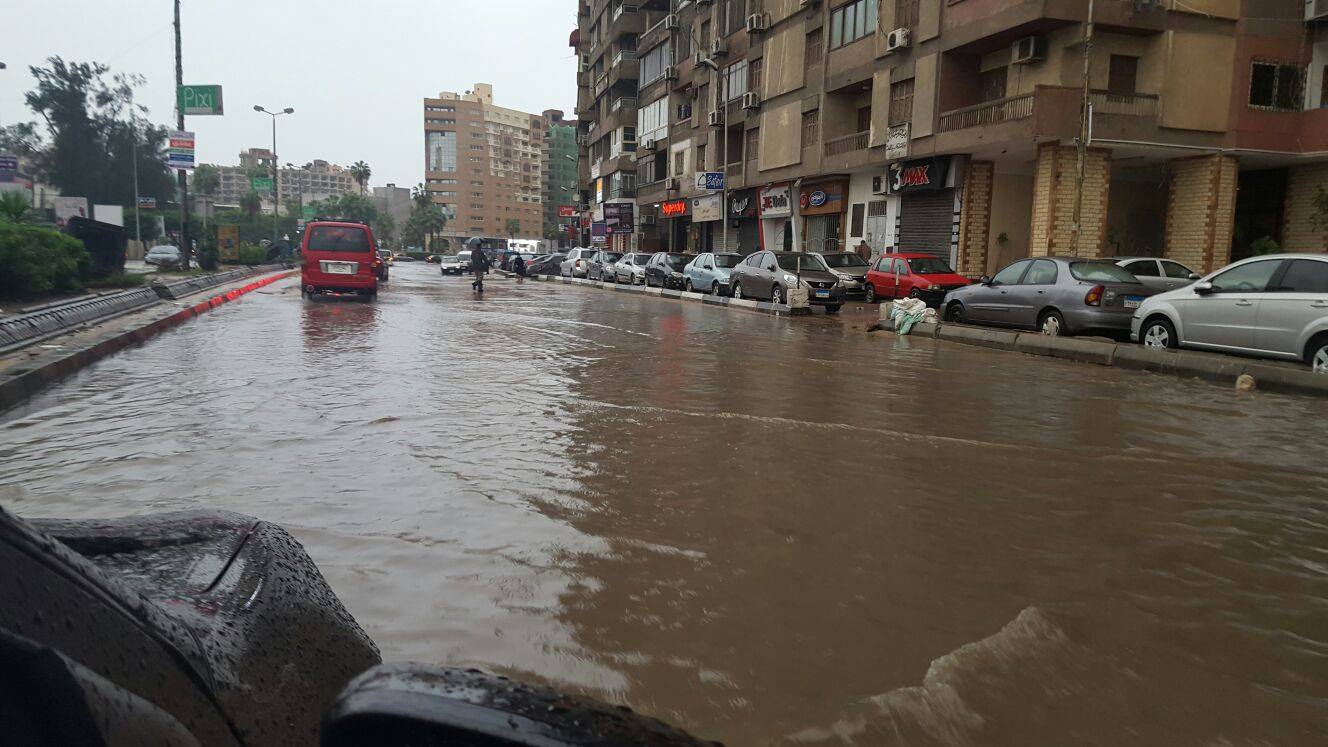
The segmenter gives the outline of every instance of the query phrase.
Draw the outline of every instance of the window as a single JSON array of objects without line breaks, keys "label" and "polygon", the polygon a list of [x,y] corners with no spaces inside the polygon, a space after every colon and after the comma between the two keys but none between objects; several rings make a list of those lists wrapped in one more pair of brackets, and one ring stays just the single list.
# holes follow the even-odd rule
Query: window
[{"label": "window", "polygon": [[436,124],[453,125],[457,124],[455,118],[433,117],[426,117],[426,122]]},{"label": "window", "polygon": [[426,181],[431,184],[454,185],[458,183],[458,180],[450,178],[431,178]]},{"label": "window", "polygon": [[1069,267],[1071,276],[1080,281],[1099,283],[1124,283],[1139,284],[1138,279],[1122,267],[1108,261],[1086,261],[1084,262],[1072,262]]},{"label": "window", "polygon": [[760,92],[762,88],[763,57],[750,61],[748,68],[748,75],[747,90],[753,92]]},{"label": "window", "polygon": [[1049,260],[1035,260],[1023,279],[1021,284],[1028,285],[1050,285],[1055,283],[1057,278],[1057,268],[1055,263]]},{"label": "window", "polygon": [[1156,261],[1151,260],[1143,260],[1127,263],[1123,268],[1137,277],[1159,277],[1160,273]]},{"label": "window", "polygon": [[1003,284],[1007,285],[1012,284],[1016,284],[1023,273],[1032,262],[1027,259],[1008,266],[996,274],[992,280],[992,284]]},{"label": "window", "polygon": [[326,226],[315,226],[311,232],[307,242],[309,250],[317,251],[359,253],[369,252],[370,244],[367,233],[363,229],[350,227]]},{"label": "window", "polygon": [[431,191],[431,195],[439,197],[456,197],[458,192],[454,191]]},{"label": "window", "polygon": [[804,148],[813,147],[819,143],[819,109],[802,113],[802,144]]},{"label": "window", "polygon": [[700,28],[700,37],[699,41],[702,49],[708,50],[711,42],[711,21],[708,19],[702,21]]},{"label": "window", "polygon": [[806,35],[805,62],[804,64],[808,66],[821,62],[824,54],[824,37],[822,29],[818,28]]},{"label": "window", "polygon": [[893,265],[892,273],[901,276],[907,276],[911,273],[905,259],[895,259]]},{"label": "window", "polygon": [[1296,259],[1291,261],[1279,285],[1271,290],[1278,292],[1328,294],[1328,263],[1315,260],[1301,259]]},{"label": "window", "polygon": [[704,115],[711,111],[712,107],[709,84],[703,84],[698,87],[698,101],[700,105],[700,113]]},{"label": "window", "polygon": [[1299,110],[1302,85],[1302,74],[1300,68],[1294,65],[1256,61],[1252,64],[1249,106],[1292,111]]},{"label": "window", "polygon": [[726,7],[726,34],[730,34],[745,30],[745,24],[747,15],[746,0],[727,0]]},{"label": "window", "polygon": [[698,171],[704,171],[707,165],[706,156],[706,146],[703,144],[699,144],[696,149],[696,167]]},{"label": "window", "polygon": [[866,206],[863,202],[852,205],[851,224],[850,232],[852,236],[862,236],[864,227]]},{"label": "window", "polygon": [[1131,95],[1136,93],[1137,77],[1137,70],[1139,58],[1135,56],[1119,55],[1112,54],[1109,59],[1108,93],[1119,95]]},{"label": "window", "polygon": [[876,271],[886,273],[891,272],[890,267],[893,261],[886,258],[879,258],[875,268]]},{"label": "window", "polygon": [[426,149],[428,156],[428,171],[456,171],[457,165],[456,132],[427,132],[426,137]]},{"label": "window", "polygon": [[919,17],[919,0],[894,0],[896,9],[895,20],[896,27],[912,27],[917,25]]},{"label": "window", "polygon": [[830,22],[830,46],[832,50],[866,37],[875,31],[877,23],[877,0],[856,0],[832,11]]},{"label": "window", "polygon": [[639,139],[644,140],[660,140],[668,135],[668,97],[665,96],[639,109],[637,114],[638,120],[636,131]]},{"label": "window", "polygon": [[871,110],[870,106],[858,108],[856,115],[857,132],[869,132],[871,125]]},{"label": "window", "polygon": [[663,76],[666,68],[672,64],[671,47],[669,40],[647,51],[640,61],[639,74],[639,88],[643,88]]},{"label": "window", "polygon": [[746,131],[746,138],[745,142],[746,150],[746,156],[748,161],[757,161],[759,150],[759,127]]},{"label": "window", "polygon": [[435,106],[432,105],[424,107],[426,112],[456,112],[455,108],[451,106]]},{"label": "window", "polygon": [[1214,277],[1212,281],[1213,291],[1219,293],[1240,293],[1261,292],[1265,290],[1269,281],[1282,261],[1273,259],[1257,261],[1235,267]]},{"label": "window", "polygon": [[745,59],[726,67],[723,79],[723,101],[728,102],[740,97],[748,90],[747,86],[748,80],[747,75],[748,63]]},{"label": "window", "polygon": [[1195,274],[1191,269],[1174,261],[1162,260],[1161,264],[1166,277],[1178,279],[1190,279],[1190,276]]},{"label": "window", "polygon": [[674,163],[673,176],[681,176],[685,173],[686,159],[686,151],[680,150],[674,153]]},{"label": "window", "polygon": [[891,85],[890,98],[889,125],[894,126],[906,125],[911,122],[913,104],[914,80],[909,79],[897,82]]},{"label": "window", "polygon": [[1005,98],[1006,94],[1007,68],[1003,66],[981,73],[979,77],[979,90],[980,102],[990,102]]}]

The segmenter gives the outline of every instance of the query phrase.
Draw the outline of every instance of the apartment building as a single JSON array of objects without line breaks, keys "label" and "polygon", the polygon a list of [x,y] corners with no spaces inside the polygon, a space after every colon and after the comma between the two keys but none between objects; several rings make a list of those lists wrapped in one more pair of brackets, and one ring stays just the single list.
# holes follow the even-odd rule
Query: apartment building
[{"label": "apartment building", "polygon": [[426,186],[434,202],[441,205],[449,219],[443,237],[458,243],[472,236],[509,237],[535,239],[543,235],[544,141],[546,117],[494,105],[492,85],[480,83],[465,93],[444,92],[423,100]]},{"label": "apartment building", "polygon": [[[299,167],[289,164],[278,169],[278,193],[282,202],[295,201],[309,203],[357,191],[358,186],[348,170],[324,160],[315,160]],[[263,188],[255,189],[255,180],[271,180],[274,157],[269,148],[250,148],[239,154],[239,166],[218,166],[220,188],[212,203],[219,206],[237,207],[242,196],[255,190],[261,198],[261,212],[270,214],[273,209],[272,190],[262,181],[256,182]]]},{"label": "apartment building", "polygon": [[[859,248],[931,252],[975,278],[1021,256],[1076,253],[1085,256],[1148,254],[1175,258],[1200,270],[1216,267],[1275,243],[1284,250],[1325,250],[1328,225],[1317,214],[1315,195],[1328,186],[1328,3],[1321,0],[1096,0],[1090,33],[1086,0],[643,0],[583,0],[573,41],[580,55],[578,114],[582,117],[584,222],[594,226],[607,202],[626,199],[628,184],[638,217],[633,235],[603,239],[648,249]],[[1081,127],[1088,132],[1079,179]]]},{"label": "apartment building", "polygon": [[573,120],[565,120],[561,110],[547,110],[543,114],[546,125],[542,158],[544,182],[542,191],[543,211],[543,237],[558,241],[561,247],[577,241],[576,205],[578,201],[578,172],[577,165],[578,149],[576,135],[577,123]]}]

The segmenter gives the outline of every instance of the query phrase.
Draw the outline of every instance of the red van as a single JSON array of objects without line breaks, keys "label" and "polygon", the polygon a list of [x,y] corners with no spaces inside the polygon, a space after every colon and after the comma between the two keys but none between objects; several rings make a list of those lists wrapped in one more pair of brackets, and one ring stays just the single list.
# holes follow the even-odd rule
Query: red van
[{"label": "red van", "polygon": [[377,252],[373,234],[367,225],[346,222],[316,221],[308,224],[303,235],[301,283],[303,293],[311,297],[319,293],[355,293],[367,298],[374,298],[377,294],[379,273],[378,266],[382,261]]}]

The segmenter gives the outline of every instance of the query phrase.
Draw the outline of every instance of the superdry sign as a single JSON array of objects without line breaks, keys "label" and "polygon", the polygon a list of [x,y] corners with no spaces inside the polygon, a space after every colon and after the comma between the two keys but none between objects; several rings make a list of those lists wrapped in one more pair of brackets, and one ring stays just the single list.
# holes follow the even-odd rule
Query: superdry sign
[{"label": "superdry sign", "polygon": [[678,217],[686,215],[688,211],[688,200],[675,200],[661,203],[659,207],[662,215],[666,217]]},{"label": "superdry sign", "polygon": [[890,166],[890,191],[896,193],[916,191],[927,191],[940,189],[944,187],[949,167],[949,157],[938,157],[930,159],[898,162]]}]

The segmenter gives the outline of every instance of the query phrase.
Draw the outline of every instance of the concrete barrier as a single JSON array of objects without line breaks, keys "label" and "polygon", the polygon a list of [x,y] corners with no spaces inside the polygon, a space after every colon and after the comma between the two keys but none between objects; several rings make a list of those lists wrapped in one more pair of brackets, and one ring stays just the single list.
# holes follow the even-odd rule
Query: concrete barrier
[{"label": "concrete barrier", "polygon": [[1002,349],[1012,349],[1019,335],[1017,332],[959,325],[944,325],[939,325],[936,334],[937,339],[960,342],[978,346]]},{"label": "concrete barrier", "polygon": [[1014,349],[1019,352],[1044,355],[1082,362],[1104,365],[1111,365],[1115,350],[1116,344],[1057,336],[1049,336],[1038,333],[1023,333],[1018,335],[1014,344]]}]

